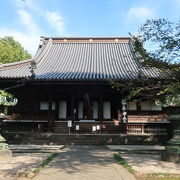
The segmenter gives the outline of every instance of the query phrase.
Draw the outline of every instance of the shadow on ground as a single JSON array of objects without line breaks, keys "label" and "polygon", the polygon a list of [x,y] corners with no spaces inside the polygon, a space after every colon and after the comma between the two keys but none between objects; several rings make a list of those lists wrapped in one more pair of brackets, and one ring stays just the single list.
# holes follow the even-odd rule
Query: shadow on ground
[{"label": "shadow on ground", "polygon": [[48,167],[55,169],[61,169],[64,171],[65,171],[70,174],[78,172],[87,172],[97,168],[101,166],[105,168],[109,166],[113,163],[111,162],[115,162],[112,155],[105,146],[69,146],[62,150],[56,158],[56,159],[49,164]]}]

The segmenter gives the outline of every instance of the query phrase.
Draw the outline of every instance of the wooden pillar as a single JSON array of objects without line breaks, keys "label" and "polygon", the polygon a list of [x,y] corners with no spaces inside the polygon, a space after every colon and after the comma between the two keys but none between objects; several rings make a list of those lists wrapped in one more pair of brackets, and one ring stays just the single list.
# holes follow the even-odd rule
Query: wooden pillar
[{"label": "wooden pillar", "polygon": [[[73,91],[71,94],[71,115],[72,121],[75,121],[76,117],[75,119],[75,116],[77,113],[77,108],[75,108],[75,95]],[[76,114],[75,114],[74,110],[76,109]]]},{"label": "wooden pillar", "polygon": [[144,124],[141,125],[142,127],[141,126],[142,132],[140,133],[144,134]]},{"label": "wooden pillar", "polygon": [[33,129],[34,131],[38,131],[39,129],[38,130],[38,125],[37,120],[40,120],[40,104],[41,102],[39,98],[37,96],[35,102],[36,103],[35,110],[36,114],[35,118],[36,117],[35,121],[36,119],[36,122],[33,122]]},{"label": "wooden pillar", "polygon": [[41,103],[39,98],[37,96],[36,98],[36,102],[35,100],[36,104],[36,109],[35,107],[36,111],[36,120],[39,120],[40,116],[39,118],[40,110],[40,103]]},{"label": "wooden pillar", "polygon": [[103,122],[103,96],[104,95],[100,94],[99,103],[99,116],[100,122]]},{"label": "wooden pillar", "polygon": [[119,122],[121,122],[122,116],[122,108],[121,97],[118,93],[117,98],[117,118]]},{"label": "wooden pillar", "polygon": [[48,131],[50,131],[51,133],[52,129],[52,125],[53,121],[52,123],[53,119],[52,108],[52,94],[50,91],[49,96],[49,104],[48,117]]},{"label": "wooden pillar", "polygon": [[141,114],[141,107],[140,103],[137,103],[136,107],[137,105],[137,110],[138,114]]}]

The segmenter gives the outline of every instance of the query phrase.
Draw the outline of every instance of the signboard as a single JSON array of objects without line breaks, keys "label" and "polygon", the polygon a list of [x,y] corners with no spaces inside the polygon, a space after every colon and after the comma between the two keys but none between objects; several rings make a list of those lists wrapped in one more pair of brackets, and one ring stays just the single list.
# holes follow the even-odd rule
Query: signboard
[{"label": "signboard", "polygon": [[95,132],[96,130],[96,126],[92,126],[92,131]]},{"label": "signboard", "polygon": [[72,120],[68,120],[68,126],[69,128],[72,127]]},{"label": "signboard", "polygon": [[80,127],[79,125],[76,125],[76,131],[79,131]]}]

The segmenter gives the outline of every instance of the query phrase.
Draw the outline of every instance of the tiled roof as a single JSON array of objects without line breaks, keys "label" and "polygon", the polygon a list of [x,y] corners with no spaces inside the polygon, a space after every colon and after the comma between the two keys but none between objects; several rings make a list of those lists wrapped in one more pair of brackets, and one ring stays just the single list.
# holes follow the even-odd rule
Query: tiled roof
[{"label": "tiled roof", "polygon": [[[116,80],[125,80],[138,79],[139,69],[139,65],[133,57],[131,50],[130,39],[126,37],[111,37],[107,38],[99,37],[93,39],[88,37],[80,38],[61,38],[56,37],[52,38],[44,37],[44,44],[42,48],[40,48],[35,58],[31,60],[27,60],[22,62],[5,65],[0,65],[0,78],[18,78],[29,77],[31,76],[30,69],[32,60],[36,62],[37,66],[35,70],[35,79],[44,80],[105,80],[109,79]],[[159,76],[157,69],[141,69],[142,73],[146,76],[155,77]],[[62,40],[67,39],[64,41]]]}]

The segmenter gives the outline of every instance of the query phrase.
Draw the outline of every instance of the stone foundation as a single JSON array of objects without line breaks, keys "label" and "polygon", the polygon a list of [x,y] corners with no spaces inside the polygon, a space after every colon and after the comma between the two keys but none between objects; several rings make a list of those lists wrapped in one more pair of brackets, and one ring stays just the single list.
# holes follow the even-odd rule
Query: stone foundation
[{"label": "stone foundation", "polygon": [[8,160],[12,158],[12,151],[10,150],[1,150],[0,153],[0,160],[3,161]]},{"label": "stone foundation", "polygon": [[66,135],[68,134],[48,133],[5,133],[4,136],[9,144],[52,144],[67,145],[71,144],[82,145],[130,145],[147,145],[164,144],[167,142],[168,138],[167,136],[145,135],[137,135],[117,134],[74,134]]},{"label": "stone foundation", "polygon": [[164,153],[161,154],[161,160],[170,162],[179,163],[180,163],[180,154],[176,154],[164,152]]}]

